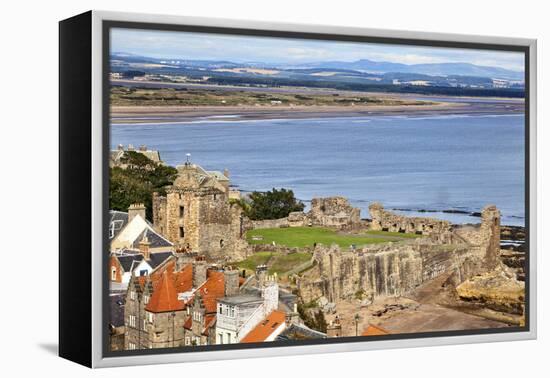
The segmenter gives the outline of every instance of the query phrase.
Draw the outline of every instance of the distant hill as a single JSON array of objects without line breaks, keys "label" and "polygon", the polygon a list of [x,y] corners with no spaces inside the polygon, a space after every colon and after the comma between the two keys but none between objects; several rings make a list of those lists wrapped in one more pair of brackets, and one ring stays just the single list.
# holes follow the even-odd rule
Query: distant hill
[{"label": "distant hill", "polygon": [[314,62],[293,66],[303,68],[321,68],[348,69],[364,71],[374,73],[381,73],[394,72],[423,74],[433,76],[447,76],[452,75],[485,77],[498,79],[517,80],[524,80],[524,72],[514,71],[498,67],[485,66],[481,66],[469,63],[443,63],[413,64],[409,65],[400,63],[384,62],[379,62],[366,59],[362,59],[353,62],[333,61]]}]

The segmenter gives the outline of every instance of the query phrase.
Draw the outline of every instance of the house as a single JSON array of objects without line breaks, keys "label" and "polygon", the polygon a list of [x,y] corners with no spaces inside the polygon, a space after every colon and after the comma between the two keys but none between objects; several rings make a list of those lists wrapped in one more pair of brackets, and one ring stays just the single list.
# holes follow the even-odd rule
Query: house
[{"label": "house", "polygon": [[128,210],[126,221],[122,223],[122,228],[118,229],[116,225],[117,221],[124,219],[124,216],[117,212],[117,219],[112,220],[110,230],[113,229],[113,236],[110,240],[110,251],[114,252],[126,249],[139,249],[142,244],[146,240],[148,252],[152,254],[159,252],[170,252],[174,251],[174,244],[155,231],[150,223],[146,219],[145,213],[146,209],[143,204],[131,204]]},{"label": "house", "polygon": [[125,169],[128,167],[124,160],[124,159],[129,151],[139,153],[143,155],[149,159],[154,163],[159,164],[163,164],[160,155],[159,151],[155,150],[149,150],[146,145],[142,145],[137,149],[131,144],[125,149],[123,145],[119,144],[116,150],[111,150],[110,154],[109,165],[111,167],[117,167]]},{"label": "house", "polygon": [[238,292],[240,282],[237,271],[222,271],[208,266],[202,257],[195,257],[191,263],[180,264],[181,259],[174,256],[164,262],[147,275],[140,276],[135,274],[131,276],[126,295],[125,316],[125,349],[160,348],[189,345],[207,345],[215,342],[215,330],[217,305],[218,299]]},{"label": "house", "polygon": [[274,310],[262,321],[248,333],[245,337],[241,339],[241,343],[246,343],[263,342],[274,341],[286,328],[286,314],[283,312],[278,310]]},{"label": "house", "polygon": [[218,308],[216,328],[216,344],[227,344],[238,343],[273,311],[278,309],[279,303],[279,287],[273,277],[268,277],[265,275],[266,271],[262,267],[255,275],[259,277],[257,290],[247,290],[240,294],[222,298],[218,300]]}]

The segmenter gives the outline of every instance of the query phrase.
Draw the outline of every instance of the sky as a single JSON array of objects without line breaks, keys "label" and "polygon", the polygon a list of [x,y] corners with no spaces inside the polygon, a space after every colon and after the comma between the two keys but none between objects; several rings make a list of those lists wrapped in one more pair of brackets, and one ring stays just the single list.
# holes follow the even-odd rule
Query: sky
[{"label": "sky", "polygon": [[478,65],[499,67],[516,71],[523,71],[524,67],[523,53],[482,50],[382,44],[297,39],[230,35],[166,31],[160,31],[114,28],[111,32],[111,52],[128,53],[155,58],[201,60],[226,60],[238,63],[247,62],[259,62],[285,64],[296,64],[331,60],[346,61],[355,61],[361,59],[409,64],[432,63],[470,63]]}]

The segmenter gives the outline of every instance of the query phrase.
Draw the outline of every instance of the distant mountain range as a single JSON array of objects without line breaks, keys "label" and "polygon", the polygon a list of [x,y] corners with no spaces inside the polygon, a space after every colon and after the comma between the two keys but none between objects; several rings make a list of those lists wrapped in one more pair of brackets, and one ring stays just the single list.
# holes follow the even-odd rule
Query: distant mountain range
[{"label": "distant mountain range", "polygon": [[353,62],[335,61],[314,62],[301,65],[295,65],[295,67],[310,68],[322,68],[349,69],[373,73],[386,73],[390,72],[411,73],[423,74],[433,76],[448,76],[453,75],[483,77],[496,79],[517,80],[524,80],[524,72],[514,71],[498,67],[482,66],[469,63],[439,63],[413,64],[409,65],[405,64],[380,61],[381,62],[365,59],[361,59]]},{"label": "distant mountain range", "polygon": [[111,58],[115,59],[119,58],[126,61],[144,62],[157,63],[161,61],[166,62],[178,62],[178,65],[184,65],[192,67],[219,68],[256,67],[286,69],[309,69],[313,68],[320,69],[328,69],[351,70],[377,74],[392,73],[413,73],[434,76],[449,76],[454,75],[479,77],[520,81],[524,79],[524,73],[519,71],[515,71],[498,67],[477,65],[469,63],[441,63],[407,64],[382,61],[375,61],[367,59],[362,59],[350,62],[342,61],[330,61],[312,62],[301,64],[284,64],[255,62],[245,63],[238,63],[227,61],[176,59],[159,59],[146,57],[125,53],[113,53]]},{"label": "distant mountain range", "polygon": [[161,59],[119,52],[111,54],[111,72],[119,78],[131,78],[138,77],[142,80],[172,82],[188,82],[230,85],[261,86],[298,86],[366,91],[390,91],[433,94],[503,96],[523,96],[523,73],[497,67],[483,66],[467,63],[454,63],[406,64],[363,59],[351,62],[339,61],[324,61],[299,64],[285,64],[265,62],[235,62],[224,60]]}]

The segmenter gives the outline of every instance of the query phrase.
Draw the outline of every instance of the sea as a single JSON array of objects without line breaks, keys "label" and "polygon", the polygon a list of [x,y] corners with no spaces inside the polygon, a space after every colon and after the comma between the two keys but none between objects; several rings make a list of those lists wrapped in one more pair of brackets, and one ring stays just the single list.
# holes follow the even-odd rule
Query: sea
[{"label": "sea", "polygon": [[208,170],[229,170],[231,182],[243,192],[270,190],[274,188],[292,188],[297,198],[308,204],[313,197],[346,196],[354,206],[359,207],[363,218],[369,218],[368,205],[375,201],[381,202],[385,208],[411,216],[429,216],[448,220],[456,224],[479,223],[479,213],[484,206],[495,203],[501,211],[503,225],[525,226],[525,119],[523,114],[483,115],[386,116],[336,117],[301,119],[279,119],[245,120],[236,115],[204,117],[187,122],[128,124],[111,124],[111,147],[121,144],[146,145],[151,149],[159,150],[163,161],[173,166],[184,163],[188,153],[193,162]]}]

